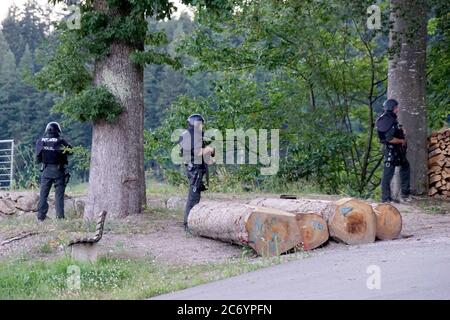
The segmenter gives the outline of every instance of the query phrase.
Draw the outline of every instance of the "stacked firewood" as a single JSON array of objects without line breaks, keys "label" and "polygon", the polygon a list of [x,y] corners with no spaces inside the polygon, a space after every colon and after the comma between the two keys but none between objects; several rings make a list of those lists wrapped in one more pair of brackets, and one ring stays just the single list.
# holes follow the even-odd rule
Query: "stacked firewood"
[{"label": "stacked firewood", "polygon": [[450,127],[433,133],[429,140],[429,158],[428,162],[429,170],[429,196],[445,199],[450,196]]}]

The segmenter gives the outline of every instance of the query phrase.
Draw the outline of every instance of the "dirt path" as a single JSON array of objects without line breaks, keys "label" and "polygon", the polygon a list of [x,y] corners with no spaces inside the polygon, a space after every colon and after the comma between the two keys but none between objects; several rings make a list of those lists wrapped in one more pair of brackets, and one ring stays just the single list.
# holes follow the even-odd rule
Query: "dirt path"
[{"label": "dirt path", "polygon": [[[118,221],[107,220],[105,236],[100,245],[102,254],[120,257],[150,257],[171,264],[197,264],[223,262],[229,259],[242,257],[244,251],[241,247],[208,239],[191,236],[185,233],[182,226],[182,212],[160,213],[155,212]],[[76,234],[77,226],[70,224],[75,222],[68,221],[62,226],[53,221],[47,222],[44,226],[35,224],[34,217],[21,217],[14,223],[5,223],[5,217],[0,222],[0,243],[5,240],[22,232],[37,231],[41,233],[0,246],[0,259],[8,257],[24,255],[45,259],[63,255],[68,253],[64,244]],[[450,214],[443,214],[439,212],[448,212],[450,203],[444,203],[435,207],[435,213],[426,213],[421,205],[397,205],[403,217],[403,227],[402,234],[412,236],[407,239],[409,244],[413,246],[415,242],[427,239],[450,239]],[[321,254],[341,248],[349,248],[342,244],[338,244],[330,241],[327,245],[320,249],[312,251],[312,255]],[[386,248],[396,250],[396,240],[383,244]],[[381,242],[375,242],[375,246]]]}]

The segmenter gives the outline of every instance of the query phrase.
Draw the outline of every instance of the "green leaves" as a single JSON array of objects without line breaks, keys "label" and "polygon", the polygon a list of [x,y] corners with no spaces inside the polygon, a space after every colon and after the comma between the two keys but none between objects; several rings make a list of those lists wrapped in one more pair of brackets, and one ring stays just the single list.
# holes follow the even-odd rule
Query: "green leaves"
[{"label": "green leaves", "polygon": [[157,52],[148,48],[146,51],[137,51],[133,52],[130,58],[132,62],[139,65],[144,66],[148,64],[169,65],[176,69],[179,69],[183,66],[179,58],[172,58],[169,54]]},{"label": "green leaves", "polygon": [[46,89],[59,94],[75,94],[80,92],[89,86],[92,81],[92,77],[89,65],[92,61],[89,54],[86,50],[83,39],[75,32],[66,31],[59,34],[59,44],[55,52],[47,52],[48,57],[45,66],[35,76],[33,82],[38,89],[42,90]]},{"label": "green leaves", "polygon": [[72,118],[81,122],[92,121],[103,119],[109,122],[113,122],[118,115],[122,112],[122,108],[115,98],[106,87],[102,86],[98,87],[91,87],[76,94],[68,97],[54,105],[53,111],[63,113],[70,116]]},{"label": "green leaves", "polygon": [[[283,180],[310,179],[316,181],[325,192],[357,192],[365,196],[377,183],[378,152],[374,151],[374,140],[369,138],[373,130],[372,122],[386,87],[387,60],[385,56],[387,40],[381,32],[377,34],[366,29],[366,11],[370,1],[324,1],[320,0],[298,1],[255,0],[239,2],[225,20],[222,16],[208,15],[201,8],[196,18],[198,25],[192,35],[186,38],[179,48],[179,52],[186,52],[196,60],[189,70],[214,72],[219,78],[214,87],[214,94],[204,99],[190,99],[183,97],[175,103],[163,126],[158,130],[158,137],[162,139],[169,129],[189,112],[205,112],[209,126],[223,130],[227,128],[280,128],[281,170],[277,176]],[[227,170],[243,181],[252,182],[272,178],[262,177],[250,166],[239,167],[227,166]]]},{"label": "green leaves", "polygon": [[45,66],[35,77],[35,84],[40,89],[47,89],[64,96],[55,106],[52,110],[64,113],[74,119],[84,122],[100,120],[113,121],[122,110],[119,103],[105,87],[95,87],[92,83],[92,70],[95,63],[105,58],[114,42],[126,43],[134,51],[130,56],[131,62],[143,67],[149,64],[169,65],[178,70],[182,65],[180,59],[158,50],[158,46],[168,43],[164,31],[154,32],[148,28],[146,17],[152,16],[157,19],[169,18],[174,9],[173,3],[166,0],[131,0],[127,1],[107,0],[107,8],[102,9],[94,8],[92,0],[80,4],[81,18],[81,28],[76,30],[69,30],[63,21],[59,26],[59,45],[53,57],[49,58]]}]

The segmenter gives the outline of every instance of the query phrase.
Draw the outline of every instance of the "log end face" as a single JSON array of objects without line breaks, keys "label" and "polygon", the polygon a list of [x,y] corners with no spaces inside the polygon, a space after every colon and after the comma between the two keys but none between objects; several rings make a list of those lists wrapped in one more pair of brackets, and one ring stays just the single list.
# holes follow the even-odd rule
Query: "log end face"
[{"label": "log end face", "polygon": [[325,220],[320,216],[316,214],[299,214],[297,220],[297,224],[300,231],[300,235],[302,240],[302,248],[305,250],[311,250],[316,248],[328,241],[329,237],[329,232],[327,224]]},{"label": "log end face", "polygon": [[363,201],[354,199],[344,199],[339,202],[335,213],[329,222],[330,236],[336,240],[351,245],[370,243],[375,241],[376,231],[376,217],[371,206],[367,203]]},{"label": "log end face", "polygon": [[266,207],[264,210],[259,211],[256,209],[249,217],[246,224],[246,228],[248,235],[248,244],[261,256],[276,256],[288,251],[299,245],[301,242],[301,238],[299,230],[297,227],[295,215],[287,213],[282,216],[278,210],[271,214]]},{"label": "log end face", "polygon": [[399,237],[402,229],[402,218],[400,213],[397,208],[390,204],[380,204],[375,207],[375,209],[377,212],[376,219],[377,217],[377,230],[376,235],[377,239],[382,240],[391,240]]}]

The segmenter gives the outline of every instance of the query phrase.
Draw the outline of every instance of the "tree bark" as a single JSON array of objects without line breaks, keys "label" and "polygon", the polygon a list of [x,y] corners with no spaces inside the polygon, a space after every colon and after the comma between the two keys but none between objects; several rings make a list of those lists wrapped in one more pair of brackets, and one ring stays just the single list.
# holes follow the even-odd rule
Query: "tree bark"
[{"label": "tree bark", "polygon": [[299,212],[313,212],[321,215],[327,222],[330,236],[337,241],[346,243],[351,245],[374,242],[376,233],[376,217],[371,206],[363,201],[349,198],[345,198],[335,202],[331,201],[311,199],[278,199],[263,198],[251,200],[249,204],[257,206],[274,208],[294,213]]},{"label": "tree bark", "polygon": [[[134,48],[125,43],[117,41],[112,43],[109,55],[95,62],[94,82],[96,86],[105,85],[112,93],[123,108],[123,112],[112,124],[103,120],[95,121],[93,125],[93,132],[91,156],[88,199],[84,216],[87,220],[95,217],[98,212],[106,210],[109,216],[120,217],[140,213],[145,202],[145,186],[143,138],[144,120],[143,75],[143,68],[130,62],[130,55],[134,50],[143,48],[144,40],[142,38],[142,48]],[[129,13],[113,11],[108,8],[106,0],[98,0],[94,2],[95,10],[105,12],[111,16],[127,15]]]},{"label": "tree bark", "polygon": [[426,60],[427,6],[425,0],[391,0],[391,12],[390,19],[392,26],[390,32],[390,50],[392,55],[389,60],[388,81],[388,97],[398,100],[400,108],[399,117],[399,122],[403,124],[407,134],[408,148],[407,156],[411,167],[411,193],[416,194],[424,194],[427,190],[427,117],[425,100],[426,94]]},{"label": "tree bark", "polygon": [[303,214],[299,213],[295,214],[271,208],[263,208],[242,204],[226,202],[204,201],[192,208],[189,216],[188,223],[190,229],[194,234],[240,245],[250,245],[260,256],[272,256],[279,255],[292,249],[310,250],[318,247],[328,240],[328,230],[326,222],[321,216],[311,213]]}]

